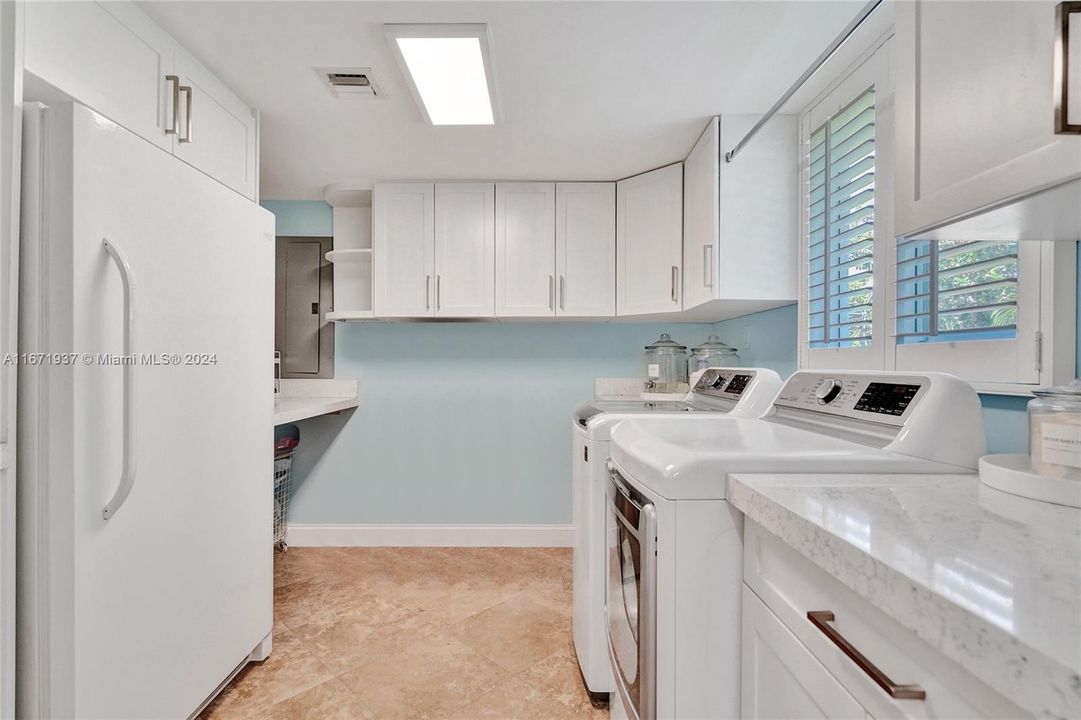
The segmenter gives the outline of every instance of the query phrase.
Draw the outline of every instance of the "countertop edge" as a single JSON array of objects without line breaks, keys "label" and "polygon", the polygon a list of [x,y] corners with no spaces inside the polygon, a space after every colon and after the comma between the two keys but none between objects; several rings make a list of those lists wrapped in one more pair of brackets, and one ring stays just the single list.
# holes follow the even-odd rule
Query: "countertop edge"
[{"label": "countertop edge", "polygon": [[322,415],[358,407],[360,403],[360,399],[356,397],[315,397],[307,398],[285,397],[289,400],[310,400],[312,404],[296,408],[287,409],[275,412],[275,425],[289,423]]},{"label": "countertop edge", "polygon": [[[750,520],[758,524],[942,654],[962,666],[975,677],[1025,710],[1039,717],[1068,717],[1077,710],[1066,697],[1071,689],[1081,685],[1081,677],[1077,672],[878,559],[858,547],[805,518],[759,491],[735,474],[728,478],[728,501]],[[1061,701],[1049,707],[1049,698],[1057,698]]]}]

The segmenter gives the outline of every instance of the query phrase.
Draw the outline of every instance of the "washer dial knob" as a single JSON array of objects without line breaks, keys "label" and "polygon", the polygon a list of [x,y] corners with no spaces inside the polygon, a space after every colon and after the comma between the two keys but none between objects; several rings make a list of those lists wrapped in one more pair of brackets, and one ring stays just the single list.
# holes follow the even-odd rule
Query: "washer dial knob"
[{"label": "washer dial knob", "polygon": [[816,387],[814,393],[820,404],[828,404],[834,400],[841,391],[842,385],[837,380],[831,379],[823,379]]}]

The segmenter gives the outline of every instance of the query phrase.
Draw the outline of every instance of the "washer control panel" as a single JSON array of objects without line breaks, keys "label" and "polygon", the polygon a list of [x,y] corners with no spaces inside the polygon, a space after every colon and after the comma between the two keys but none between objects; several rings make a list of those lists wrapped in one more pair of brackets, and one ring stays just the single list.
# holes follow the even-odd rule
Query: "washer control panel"
[{"label": "washer control panel", "polygon": [[738,400],[755,378],[756,371],[751,369],[727,369],[711,368],[705,370],[693,388],[692,393],[714,397]]},{"label": "washer control panel", "polygon": [[774,402],[775,406],[792,408],[899,426],[904,424],[914,406],[927,394],[928,378],[917,376],[804,372],[797,372],[786,383]]}]

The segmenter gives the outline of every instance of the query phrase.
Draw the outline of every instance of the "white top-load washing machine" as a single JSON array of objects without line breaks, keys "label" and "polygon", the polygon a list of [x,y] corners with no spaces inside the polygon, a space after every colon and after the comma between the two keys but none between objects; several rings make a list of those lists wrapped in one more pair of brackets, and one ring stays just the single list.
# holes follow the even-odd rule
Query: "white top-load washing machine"
[{"label": "white top-load washing machine", "polygon": [[575,410],[572,422],[572,472],[573,514],[576,531],[574,552],[573,597],[574,604],[573,627],[574,645],[585,684],[590,693],[606,695],[614,690],[609,661],[604,609],[605,585],[605,546],[606,498],[608,479],[606,467],[611,429],[622,420],[633,417],[710,413],[724,417],[759,417],[769,410],[782,384],[781,378],[773,370],[752,368],[709,368],[702,373],[689,394],[679,402],[645,402],[640,400],[592,401],[581,404]]},{"label": "white top-load washing machine", "polygon": [[837,372],[801,371],[789,378],[773,403],[773,412],[762,419],[711,419],[709,415],[626,419],[611,434],[607,531],[607,617],[611,662],[616,688],[612,698],[612,718],[628,717],[640,720],[734,718],[739,716],[740,591],[742,574],[742,516],[725,501],[729,472],[937,473],[974,472],[986,446],[979,400],[971,386],[949,375],[932,373]]}]

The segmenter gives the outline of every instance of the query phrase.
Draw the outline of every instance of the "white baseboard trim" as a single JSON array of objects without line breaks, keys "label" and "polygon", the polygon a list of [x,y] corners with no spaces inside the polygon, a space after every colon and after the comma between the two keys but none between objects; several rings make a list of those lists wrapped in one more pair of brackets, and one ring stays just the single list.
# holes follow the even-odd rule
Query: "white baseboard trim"
[{"label": "white baseboard trim", "polygon": [[574,525],[508,525],[504,524],[486,525],[475,524],[463,525],[435,524],[288,524],[287,544],[296,547],[499,547],[572,547],[574,542]]}]

